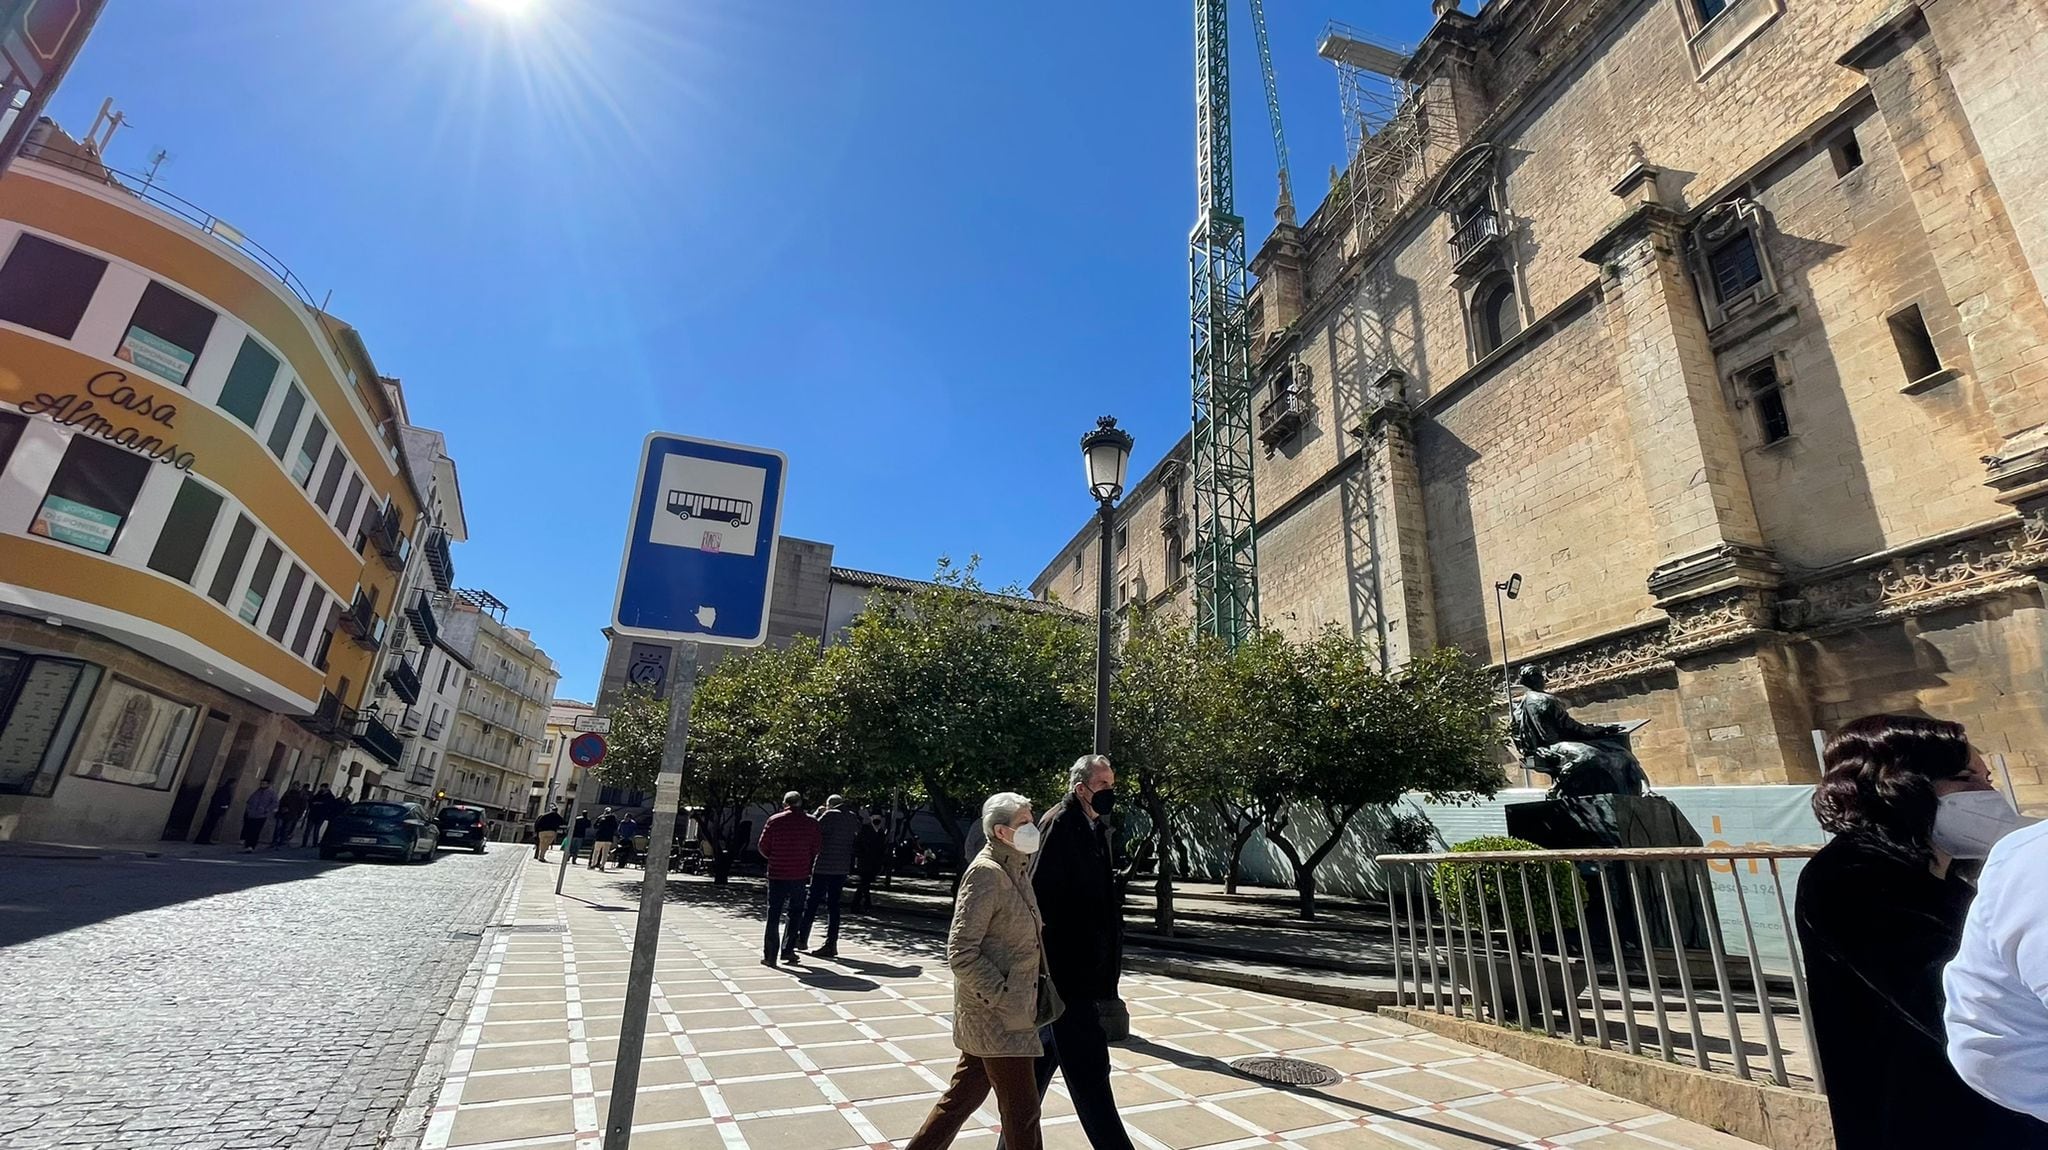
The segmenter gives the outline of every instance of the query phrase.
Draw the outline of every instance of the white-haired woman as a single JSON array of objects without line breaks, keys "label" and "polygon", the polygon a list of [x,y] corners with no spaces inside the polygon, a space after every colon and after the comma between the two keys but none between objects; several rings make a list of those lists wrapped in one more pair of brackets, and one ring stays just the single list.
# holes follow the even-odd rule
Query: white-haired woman
[{"label": "white-haired woman", "polygon": [[1012,1150],[1039,1150],[1041,1144],[1039,1095],[1034,1068],[1042,1049],[1037,1030],[1057,1011],[1057,999],[1044,975],[1040,917],[1029,874],[1029,856],[1039,848],[1039,829],[1033,824],[1031,802],[1022,795],[1006,792],[991,796],[982,807],[981,826],[988,842],[963,872],[948,938],[948,962],[955,979],[954,1040],[962,1055],[951,1082],[905,1150],[940,1150],[951,1145],[967,1117],[994,1091],[1004,1139]]}]

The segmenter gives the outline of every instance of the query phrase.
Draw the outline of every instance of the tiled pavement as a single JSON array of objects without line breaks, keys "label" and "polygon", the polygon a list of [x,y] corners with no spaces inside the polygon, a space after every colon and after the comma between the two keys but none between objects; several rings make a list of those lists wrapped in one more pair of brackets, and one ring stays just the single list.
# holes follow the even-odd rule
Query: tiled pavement
[{"label": "tiled pavement", "polygon": [[[1269,1147],[1291,1150],[1568,1146],[1602,1150],[1746,1147],[1750,1144],[1375,1015],[1158,977],[1129,976],[1124,983],[1138,1037],[1114,1050],[1116,1094],[1135,1142],[1148,1150]],[[921,1122],[958,1056],[949,1038],[950,981],[937,940],[855,922],[840,947],[849,958],[788,973],[759,967],[760,925],[744,908],[700,899],[668,905],[635,1117],[635,1148],[838,1150],[900,1146]],[[522,874],[512,930],[495,933],[477,996],[422,1143],[424,1148],[597,1150],[607,1106],[629,955],[637,872],[601,876],[573,867],[565,897],[552,894],[553,868],[531,863]],[[1269,1051],[1313,1059],[1344,1073],[1341,1084],[1314,1090],[1267,1088],[1228,1070],[1228,1060]],[[1046,1143],[1057,1150],[1087,1146],[1057,1085],[1046,1106]],[[984,1150],[994,1145],[993,1106],[972,1121],[957,1145]]]}]

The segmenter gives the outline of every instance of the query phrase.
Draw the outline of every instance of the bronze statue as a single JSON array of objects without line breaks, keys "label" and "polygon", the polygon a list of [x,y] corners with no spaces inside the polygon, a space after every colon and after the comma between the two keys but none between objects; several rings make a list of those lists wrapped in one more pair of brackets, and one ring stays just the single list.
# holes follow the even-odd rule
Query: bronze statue
[{"label": "bronze statue", "polygon": [[1618,724],[1583,724],[1574,719],[1562,701],[1543,690],[1546,679],[1540,666],[1524,665],[1515,678],[1526,690],[1511,706],[1510,737],[1526,768],[1552,778],[1551,799],[1611,794],[1648,795],[1648,779],[1629,746],[1629,726]]}]

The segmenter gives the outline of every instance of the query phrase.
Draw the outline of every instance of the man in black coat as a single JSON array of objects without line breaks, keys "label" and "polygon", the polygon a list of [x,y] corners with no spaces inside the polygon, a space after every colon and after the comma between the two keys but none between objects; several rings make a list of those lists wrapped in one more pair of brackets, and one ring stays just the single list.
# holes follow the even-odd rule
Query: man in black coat
[{"label": "man in black coat", "polygon": [[1121,1122],[1109,1082],[1110,1066],[1107,1037],[1101,1023],[1099,1003],[1116,1000],[1123,920],[1115,884],[1109,812],[1114,801],[1114,771],[1107,756],[1089,755],[1077,760],[1070,772],[1071,791],[1041,819],[1042,844],[1032,879],[1044,922],[1043,936],[1047,968],[1066,1009],[1053,1024],[1036,1072],[1041,1097],[1055,1070],[1062,1070],[1079,1122],[1095,1150],[1131,1150],[1132,1144]]}]

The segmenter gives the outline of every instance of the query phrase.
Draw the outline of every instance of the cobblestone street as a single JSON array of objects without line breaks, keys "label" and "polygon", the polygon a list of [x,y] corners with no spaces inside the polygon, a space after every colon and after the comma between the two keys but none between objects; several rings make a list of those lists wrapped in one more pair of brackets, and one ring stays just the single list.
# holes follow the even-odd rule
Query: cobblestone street
[{"label": "cobblestone street", "polygon": [[485,855],[445,854],[425,866],[320,863],[308,852],[54,859],[14,856],[0,859],[0,1060],[10,1068],[0,1092],[0,1147],[179,1148],[201,1150],[259,1147],[358,1148],[416,1142],[422,1106],[434,1092],[438,1059],[428,1055],[516,866],[527,852],[507,843]]}]

